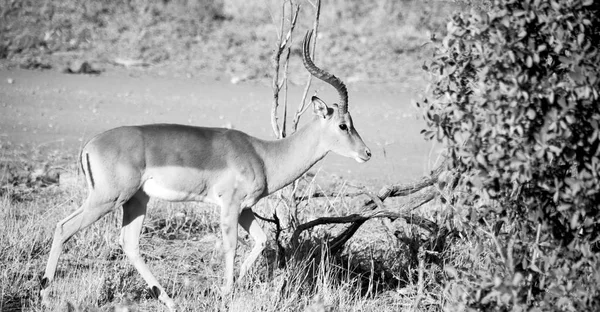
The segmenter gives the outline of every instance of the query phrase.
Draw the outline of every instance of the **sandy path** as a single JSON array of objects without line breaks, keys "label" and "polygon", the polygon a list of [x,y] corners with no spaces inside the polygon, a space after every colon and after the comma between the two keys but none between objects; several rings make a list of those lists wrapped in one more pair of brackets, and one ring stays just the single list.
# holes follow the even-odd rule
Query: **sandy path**
[{"label": "sandy path", "polygon": [[[235,85],[210,78],[195,78],[133,77],[130,73],[115,71],[104,73],[100,76],[70,75],[50,71],[0,70],[0,140],[21,143],[55,145],[75,153],[82,143],[98,132],[121,125],[163,122],[210,126],[223,126],[230,125],[260,138],[273,138],[270,123],[271,90],[267,85],[246,83]],[[424,126],[411,102],[409,95],[393,93],[393,86],[388,90],[350,85],[350,109],[357,129],[373,152],[373,160],[361,165],[349,159],[330,154],[312,170],[321,170],[324,176],[337,175],[364,185],[370,185],[377,189],[384,183],[408,181],[420,176],[431,167],[428,161],[432,143],[424,141],[419,133]],[[337,100],[336,94],[328,86],[317,83],[315,87],[320,97],[329,103]],[[290,102],[294,108],[299,101],[302,87],[291,86]]]}]

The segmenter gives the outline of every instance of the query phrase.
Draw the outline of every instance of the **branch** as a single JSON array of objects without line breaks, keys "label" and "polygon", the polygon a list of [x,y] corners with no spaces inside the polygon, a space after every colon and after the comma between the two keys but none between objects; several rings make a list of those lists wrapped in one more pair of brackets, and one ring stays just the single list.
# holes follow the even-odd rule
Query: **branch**
[{"label": "branch", "polygon": [[[385,186],[379,191],[378,196],[374,196],[363,204],[362,213],[341,217],[324,217],[299,225],[294,232],[291,239],[291,246],[298,246],[300,236],[302,232],[316,226],[327,224],[352,223],[341,233],[328,243],[330,254],[337,253],[356,232],[364,222],[373,218],[388,218],[392,220],[403,218],[406,222],[420,226],[431,232],[438,228],[434,222],[412,214],[413,210],[434,199],[439,193],[437,189],[432,187],[438,180],[440,174],[446,167],[446,160],[434,170],[430,176],[422,178],[420,181],[411,183]],[[398,208],[399,212],[393,212],[387,209],[383,205],[383,201],[390,197],[405,196],[419,192],[425,190],[417,195],[412,197],[405,203]]]},{"label": "branch", "polygon": [[[299,5],[296,5],[295,13],[293,13],[293,17],[291,21],[290,28],[287,34],[285,41],[282,45],[287,46],[287,50],[286,57],[284,63],[283,79],[282,81],[284,89],[283,90],[283,97],[284,103],[282,120],[282,124],[280,136],[282,138],[286,137],[287,106],[288,84],[288,73],[289,63],[291,52],[291,40],[294,29],[296,24],[299,11]],[[291,0],[290,3],[291,6]]]},{"label": "branch", "polygon": [[[431,232],[435,231],[438,225],[434,222],[416,215],[412,214],[413,210],[427,203],[435,198],[437,194],[437,189],[431,188],[418,196],[413,197],[406,203],[399,208],[399,210],[406,211],[395,216],[388,216],[392,221],[402,217],[407,223],[419,226]],[[333,254],[339,252],[345,244],[358,230],[362,224],[369,220],[369,219],[355,221],[339,235],[331,240],[328,244],[330,253]],[[365,208],[370,209],[370,207],[365,206]],[[371,204],[376,207],[375,203]]]},{"label": "branch", "polygon": [[[284,32],[286,11],[286,5],[287,1],[282,1],[282,11],[280,29],[277,34],[278,38],[277,43],[277,47],[274,52],[272,60],[273,71],[274,71],[273,75],[272,86],[273,98],[271,114],[271,124],[274,132],[277,138],[280,138],[281,132],[278,121],[277,112],[279,104],[279,93],[281,89],[281,85],[279,81],[280,63],[281,56],[287,44],[288,40],[291,35],[291,32],[288,32],[286,37],[283,36]],[[291,1],[290,6],[291,8]]]},{"label": "branch", "polygon": [[[294,133],[296,131],[298,126],[301,115],[307,110],[306,100],[308,92],[310,88],[312,80],[312,76],[309,72],[306,84],[303,93],[302,98],[295,115],[292,124]],[[311,53],[312,55],[312,59],[315,60],[316,56],[316,50],[318,35],[319,18],[320,18],[321,3],[320,0],[317,0],[316,4],[314,4],[315,8],[316,8],[315,17],[313,24],[314,36],[313,40],[313,44]]]},{"label": "branch", "polygon": [[297,201],[303,201],[312,198],[334,197],[356,197],[361,195],[365,195],[367,194],[363,191],[351,192],[341,193],[341,194],[334,191],[329,191],[317,190],[310,194],[303,195],[299,195],[295,197],[296,202]]},{"label": "branch", "polygon": [[419,181],[410,183],[391,185],[385,186],[379,191],[378,196],[381,200],[385,200],[386,198],[391,197],[406,196],[417,192],[425,188],[433,185],[438,182],[439,175],[446,169],[447,160],[445,160],[437,167],[432,172],[428,177],[424,177]]}]

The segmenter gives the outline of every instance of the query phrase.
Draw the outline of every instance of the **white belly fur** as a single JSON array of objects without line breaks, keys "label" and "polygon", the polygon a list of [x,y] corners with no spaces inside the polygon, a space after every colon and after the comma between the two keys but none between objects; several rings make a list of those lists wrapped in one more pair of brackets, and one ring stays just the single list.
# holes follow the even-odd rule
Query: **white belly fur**
[{"label": "white belly fur", "polygon": [[148,196],[157,198],[168,201],[182,202],[187,201],[197,201],[206,202],[206,197],[199,194],[178,190],[169,189],[165,187],[158,182],[154,179],[150,178],[151,179],[146,180],[142,186],[142,189]]}]

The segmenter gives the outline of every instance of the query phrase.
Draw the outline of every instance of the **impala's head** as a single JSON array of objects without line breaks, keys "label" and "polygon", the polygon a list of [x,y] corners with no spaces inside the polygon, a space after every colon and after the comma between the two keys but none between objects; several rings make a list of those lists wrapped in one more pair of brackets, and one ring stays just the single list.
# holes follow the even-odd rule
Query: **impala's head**
[{"label": "impala's head", "polygon": [[371,156],[371,152],[355,129],[352,119],[348,111],[348,95],[346,87],[342,81],[338,78],[317,67],[313,62],[310,56],[309,48],[312,31],[308,31],[304,39],[303,46],[303,61],[306,68],[313,76],[333,86],[338,92],[340,96],[340,103],[329,106],[316,96],[313,96],[312,101],[314,112],[319,118],[323,129],[323,138],[328,146],[329,150],[341,155],[352,158],[361,163],[369,160]]}]

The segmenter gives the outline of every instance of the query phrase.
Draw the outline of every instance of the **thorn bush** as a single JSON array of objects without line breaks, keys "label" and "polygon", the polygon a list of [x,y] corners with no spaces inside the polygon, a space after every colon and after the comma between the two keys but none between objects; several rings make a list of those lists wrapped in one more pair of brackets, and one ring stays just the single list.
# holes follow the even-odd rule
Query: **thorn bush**
[{"label": "thorn bush", "polygon": [[490,236],[497,241],[500,260],[497,267],[472,276],[478,286],[472,289],[468,285],[467,307],[489,310],[524,309],[579,311],[597,310],[600,305],[600,264],[599,260],[600,208],[600,52],[600,2],[591,0],[496,0],[488,11],[454,15],[448,26],[448,33],[437,50],[431,63],[424,66],[433,76],[430,98],[423,102],[428,129],[423,131],[428,138],[439,140],[445,144],[452,168],[462,174],[461,185],[468,191],[457,195],[457,202],[470,211],[464,221],[468,226],[475,227],[482,223],[496,225]]}]

